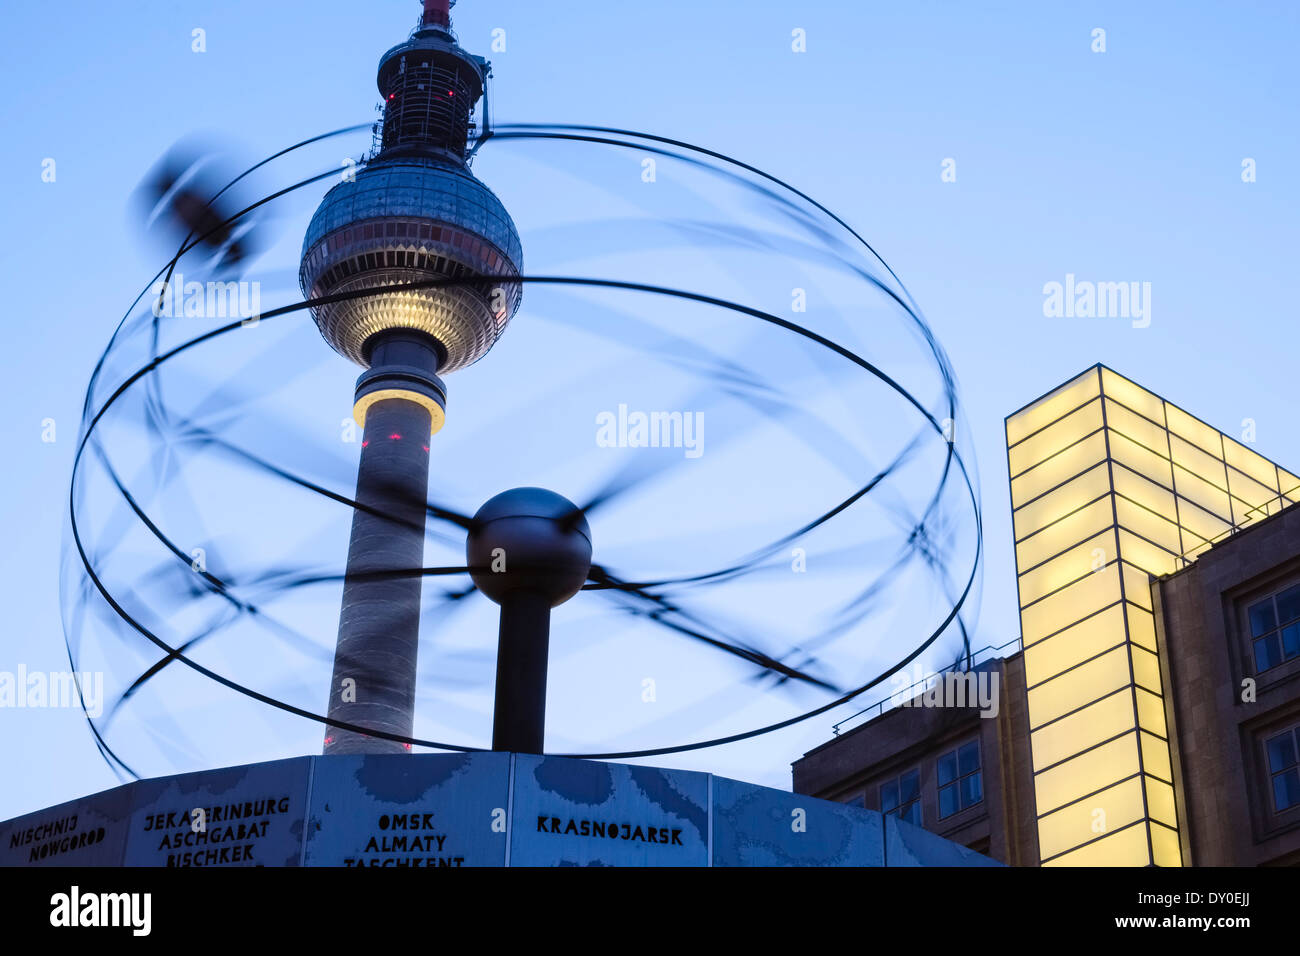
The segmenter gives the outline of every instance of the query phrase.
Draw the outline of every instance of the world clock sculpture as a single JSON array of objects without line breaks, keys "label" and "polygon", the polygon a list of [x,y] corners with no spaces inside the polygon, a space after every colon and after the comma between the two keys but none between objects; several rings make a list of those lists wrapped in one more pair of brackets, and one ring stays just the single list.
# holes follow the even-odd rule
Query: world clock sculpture
[{"label": "world clock sculpture", "polygon": [[[474,753],[487,726],[441,683],[455,638],[473,640],[477,690],[495,666],[496,695],[478,698],[492,715],[490,748],[509,753],[620,759],[712,748],[784,729],[854,700],[912,663],[944,635],[963,641],[979,557],[978,508],[967,461],[957,449],[958,410],[952,372],[904,286],[856,231],[795,188],[730,157],[667,138],[602,127],[486,124],[488,63],[461,48],[450,28],[449,3],[427,3],[411,37],[382,56],[378,76],[383,118],[374,127],[372,152],[341,182],[334,156],[323,171],[239,209],[229,188],[277,159],[366,127],[313,137],[253,166],[209,198],[212,214],[177,216],[188,237],[158,276],[164,285],[190,250],[200,251],[267,202],[334,179],[310,219],[286,305],[264,310],[255,332],[239,321],[193,332],[193,326],[128,311],[89,387],[71,492],[66,632],[70,657],[81,668],[105,662],[114,682],[103,715],[86,711],[104,759],[126,778],[142,776],[120,748],[135,720],[164,753],[162,770],[245,762],[235,736],[221,733],[231,698],[206,722],[186,713],[198,682],[234,699],[252,717],[323,734],[326,762],[390,754],[403,762],[412,747]],[[689,472],[687,496],[697,495],[700,469],[643,455],[592,493],[573,494],[587,482],[566,478],[571,499],[530,486],[481,502],[505,484],[491,454],[546,432],[547,441],[518,456],[519,477],[508,483],[532,485],[568,420],[537,402],[491,423],[478,400],[456,405],[456,384],[476,375],[507,394],[556,369],[581,400],[591,355],[557,342],[554,325],[535,338],[523,358],[498,349],[478,372],[453,375],[485,356],[506,330],[528,289],[527,321],[510,329],[510,349],[549,319],[558,291],[605,294],[583,332],[627,345],[655,384],[666,368],[835,460],[848,479],[825,501],[776,481],[766,483],[790,515],[746,542],[706,531],[717,556],[685,568],[608,533],[623,503]],[[634,650],[639,642],[676,642],[693,660],[669,661],[664,672],[685,675],[720,656],[743,671],[744,692],[752,699],[818,701],[736,726],[710,727],[703,719],[652,740],[623,738],[589,706],[576,736],[592,736],[588,746],[565,746],[587,692],[574,693],[574,638],[592,640],[566,625],[551,642],[550,611],[568,599],[621,622],[599,633]],[[663,175],[641,225],[584,220],[577,229],[540,231],[533,208],[527,226],[531,261],[566,260],[592,246],[602,264],[643,237],[627,273],[524,274],[520,231],[470,161],[516,150],[575,149],[558,168],[565,188],[583,188],[575,172],[599,150],[620,175],[656,159]],[[890,355],[863,351],[822,326],[707,287],[736,263],[756,263],[753,287],[799,264],[838,272],[845,285],[820,290],[822,303],[854,303],[874,293],[920,347],[933,392],[883,368]],[[875,436],[911,416],[916,430],[878,461],[846,451],[830,419],[822,419],[815,390],[835,373],[867,380],[878,393],[854,413]],[[234,539],[257,542],[245,561],[228,541],[205,561],[192,544],[206,538],[170,506],[186,503],[182,475],[210,470],[223,479],[188,499],[203,505],[227,487],[243,493],[223,510]],[[807,619],[775,623],[806,550],[820,573],[838,566],[850,574],[849,595],[818,628]],[[911,564],[944,579],[951,563],[953,590],[934,594],[932,620],[886,631],[870,626]],[[333,415],[342,365],[319,340],[361,368],[347,427],[361,429],[354,444],[312,462],[304,427]],[[704,330],[718,318],[763,331],[775,362],[767,380],[738,351],[709,351]],[[719,497],[702,496],[716,512],[756,520],[767,505],[741,502],[746,483],[763,483],[781,462],[748,460]],[[231,349],[244,365],[224,376],[207,399],[178,367],[202,367],[208,349]],[[295,418],[278,417],[281,403],[305,396],[276,380],[318,363],[328,369],[329,391],[312,394]],[[143,488],[122,462],[140,442],[116,436],[140,414],[156,488]],[[327,549],[298,539],[313,507],[351,522],[345,550],[331,527]],[[498,646],[482,627],[440,632],[454,609],[497,603]],[[962,562],[949,561],[955,518],[949,497],[974,515],[973,550]],[[660,219],[683,242],[675,269],[656,268]],[[861,513],[886,493],[915,492],[916,512]],[[829,550],[826,535],[861,521],[867,540]],[[255,498],[275,500],[259,523],[228,521]],[[897,554],[888,557],[879,538],[880,521],[899,520]],[[700,198],[734,193],[735,202],[708,223]],[[196,729],[228,755],[205,760],[187,740]],[[415,718],[455,724],[447,738],[415,732]],[[458,420],[454,441],[478,441],[443,455],[447,410]],[[871,349],[886,340],[883,313],[866,313]],[[636,506],[630,540],[661,523]],[[554,701],[547,724],[547,668],[568,692]],[[685,212],[675,219],[664,200],[685,183]],[[678,330],[666,335],[651,331],[631,304]],[[842,671],[827,664],[833,644],[853,652]],[[746,209],[771,209],[758,229],[743,225]],[[517,180],[495,167],[489,179],[505,192]],[[576,299],[560,299],[564,318],[582,320]],[[133,565],[133,554],[161,551],[153,567]],[[917,448],[926,447],[934,472],[917,468]],[[604,691],[600,674],[584,674],[593,694]],[[733,610],[755,612],[745,626],[730,620]]]},{"label": "world clock sculpture", "polygon": [[[304,299],[265,311],[251,324],[281,326],[308,314],[333,350],[360,367],[351,412],[361,443],[353,475],[313,476],[268,414],[239,415],[266,370],[311,364],[293,337],[276,346],[238,320],[173,341],[159,312],[124,318],[91,379],[72,478],[65,635],[74,667],[102,659],[121,682],[102,716],[87,708],[88,723],[106,762],[134,784],[0,825],[0,862],[201,865],[237,863],[412,866],[627,863],[670,865],[979,863],[983,858],[878,814],[699,773],[599,762],[711,748],[780,730],[852,701],[912,662],[946,633],[962,638],[979,560],[979,516],[974,480],[953,438],[957,396],[946,358],[900,282],[859,235],[813,199],[753,167],[691,144],[612,128],[487,124],[487,62],[461,48],[451,30],[449,1],[427,0],[415,31],[379,60],[382,117],[365,163],[328,190],[308,224],[295,279]],[[430,475],[461,477],[467,461],[439,459],[439,430],[457,406],[443,379],[485,357],[512,321],[531,282],[530,304],[564,288],[640,297],[656,314],[691,307],[751,323],[778,337],[782,378],[805,348],[876,384],[900,415],[914,415],[919,430],[876,467],[857,459],[834,500],[810,504],[796,526],[713,566],[655,574],[620,571],[593,556],[592,521],[663,472],[663,464],[621,472],[578,502],[538,487],[514,488],[464,512],[429,499]],[[736,191],[735,211],[769,204],[779,225],[757,233],[726,222],[702,227],[700,193],[688,191],[689,214],[673,226],[689,239],[688,268],[708,250],[751,257],[768,248],[776,270],[801,261],[840,269],[853,300],[868,286],[898,313],[934,368],[939,397],[931,406],[898,378],[828,334],[743,301],[625,276],[526,275],[520,233],[503,205],[469,166],[489,136],[502,146],[567,144],[650,158],[707,176],[707,195]],[[759,692],[798,687],[823,696],[817,707],[746,729],[641,747],[555,756],[546,721],[551,611],[580,592],[627,615],[623,620],[740,663]],[[771,572],[890,484],[918,486],[911,462],[928,439],[940,468],[905,524],[899,555],[845,600],[830,626],[769,653],[760,634],[739,635],[691,599]],[[347,508],[351,526],[344,572],[324,572],[301,561],[252,569],[208,564],[155,507],[181,485],[176,458],[203,454],[209,466],[268,481],[265,488]],[[278,717],[324,728],[324,754],[226,769],[143,779],[110,738],[115,719],[179,671]],[[415,733],[421,616],[465,604],[472,593],[499,604],[490,748]],[[939,618],[862,675],[830,673],[813,653],[872,616],[874,603],[912,563],[941,569],[953,518],[944,501],[952,487],[974,515],[974,553],[941,603]],[[835,456],[841,445],[807,407],[803,384],[786,397],[734,355],[712,353],[681,335],[657,336],[613,303],[599,311],[594,331],[633,344],[639,361],[680,366],[767,421],[800,423],[799,436]],[[231,189],[271,161],[360,128],[352,127],[290,146],[215,191],[196,215],[193,199],[207,184],[190,181],[175,220],[186,241],[158,275],[165,291],[185,253],[210,247],[270,200],[339,174],[318,173],[239,210]],[[342,585],[325,714],[314,664],[329,651],[268,605],[278,598]],[[224,344],[252,351],[252,359],[191,410],[182,411],[163,375],[188,357]],[[138,408],[157,459],[145,463],[158,488],[149,493],[123,471],[114,431]],[[588,224],[530,248],[595,239],[603,258],[640,229]],[[276,645],[293,648],[290,671],[306,695],[295,702],[266,688]],[[170,709],[146,723],[174,765],[189,757]],[[880,551],[870,542],[818,559],[854,568]],[[161,567],[133,568],[131,547],[163,551]],[[429,605],[429,580],[468,580]],[[202,655],[216,644],[233,646],[234,670]],[[203,836],[190,825],[195,808],[224,825]],[[434,544],[453,548],[454,564],[425,566]],[[478,502],[495,490],[491,473],[471,481]],[[470,428],[495,444],[510,442],[506,429]],[[300,512],[289,508],[282,528],[296,534]],[[159,217],[174,193],[153,190]],[[548,364],[579,371],[567,351]],[[121,508],[94,522],[105,497]],[[425,654],[441,649],[426,625]],[[224,470],[203,501],[227,486]],[[229,701],[209,725],[223,728]],[[453,753],[407,754],[415,746]]]}]

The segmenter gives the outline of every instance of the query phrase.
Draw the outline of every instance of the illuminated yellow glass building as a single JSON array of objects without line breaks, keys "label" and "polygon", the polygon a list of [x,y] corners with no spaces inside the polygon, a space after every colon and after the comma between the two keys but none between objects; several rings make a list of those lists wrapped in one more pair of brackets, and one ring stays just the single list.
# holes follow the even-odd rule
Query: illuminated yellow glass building
[{"label": "illuminated yellow glass building", "polygon": [[1169,670],[1158,650],[1149,575],[1166,575],[1186,566],[1212,544],[1300,499],[1300,480],[1231,438],[1100,364],[1008,417],[1005,422],[1039,856],[1043,865],[1182,865],[1178,803],[1165,696]]}]

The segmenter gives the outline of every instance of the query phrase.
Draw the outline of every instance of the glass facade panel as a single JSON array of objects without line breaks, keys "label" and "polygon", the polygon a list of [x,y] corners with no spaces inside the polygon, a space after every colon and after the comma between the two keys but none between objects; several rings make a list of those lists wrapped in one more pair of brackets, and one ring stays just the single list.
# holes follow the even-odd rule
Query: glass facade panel
[{"label": "glass facade panel", "polygon": [[1219,432],[1169,402],[1165,402],[1166,420],[1169,431],[1174,435],[1192,442],[1205,450],[1213,452],[1221,447],[1222,440]]},{"label": "glass facade panel", "polygon": [[1161,867],[1182,867],[1181,852],[1177,831],[1153,822],[1150,827],[1152,847],[1154,856],[1154,865]]},{"label": "glass facade panel", "polygon": [[1151,580],[1148,573],[1129,564],[1124,564],[1123,573],[1125,596],[1127,600],[1146,610],[1153,610],[1153,605],[1151,593]]},{"label": "glass facade panel", "polygon": [[1119,375],[1108,369],[1102,369],[1103,390],[1106,396],[1114,399],[1136,412],[1156,422],[1164,422],[1164,405],[1163,400]]},{"label": "glass facade panel", "polygon": [[1174,463],[1220,487],[1226,487],[1225,466],[1219,454],[1219,443],[1216,435],[1216,442],[1208,449],[1203,449],[1173,434],[1170,438],[1171,457]]},{"label": "glass facade panel", "polygon": [[1102,417],[1101,402],[1097,400],[1068,414],[1061,420],[1035,433],[1009,449],[1009,461],[1010,473],[1013,477],[1040,463],[1090,434],[1102,428]]},{"label": "glass facade panel", "polygon": [[1135,824],[1071,852],[1044,863],[1045,866],[1145,866],[1151,863],[1147,839],[1146,825]]},{"label": "glass facade panel", "polygon": [[1112,434],[1118,434],[1136,443],[1151,452],[1165,458],[1169,457],[1168,440],[1166,432],[1160,425],[1108,399],[1104,404],[1106,423]]},{"label": "glass facade panel", "polygon": [[1118,564],[1112,564],[1100,572],[1087,574],[1084,578],[1022,609],[1022,632],[1026,643],[1032,643],[1057,631],[1120,599]]},{"label": "glass facade panel", "polygon": [[1278,492],[1274,489],[1263,485],[1234,468],[1229,468],[1227,472],[1229,490],[1234,497],[1250,507],[1263,509],[1267,504],[1278,499]]},{"label": "glass facade panel", "polygon": [[1117,494],[1121,495],[1130,501],[1169,520],[1175,520],[1176,513],[1173,493],[1168,488],[1146,478],[1117,463],[1113,471],[1114,488]]},{"label": "glass facade panel", "polygon": [[1121,688],[1130,682],[1129,664],[1126,646],[1121,646],[1095,659],[1057,676],[1028,691],[1028,702],[1031,728],[1036,728],[1067,713]]},{"label": "glass facade panel", "polygon": [[1120,547],[1124,560],[1149,574],[1159,576],[1176,570],[1179,565],[1179,555],[1162,548],[1125,530],[1119,530]]},{"label": "glass facade panel", "polygon": [[1016,443],[1099,394],[1099,378],[1096,370],[1092,368],[1031,405],[1009,417],[1006,424],[1007,440],[1009,445]]},{"label": "glass facade panel", "polygon": [[1160,547],[1172,555],[1181,555],[1182,548],[1180,531],[1176,523],[1161,516],[1124,498],[1116,496],[1115,509],[1119,526],[1130,531]]},{"label": "glass facade panel", "polygon": [[1129,625],[1129,639],[1135,644],[1145,648],[1154,654],[1158,652],[1156,641],[1154,622],[1154,617],[1152,613],[1130,603],[1126,602],[1126,614]]},{"label": "glass facade panel", "polygon": [[1300,499],[1300,479],[1278,467],[1277,471],[1281,493],[1292,502]]},{"label": "glass facade panel", "polygon": [[1136,732],[1131,732],[1120,738],[1102,745],[1035,775],[1035,791],[1038,810],[1043,814],[1140,772]]},{"label": "glass facade panel", "polygon": [[1050,525],[1055,521],[1108,494],[1109,490],[1108,467],[1103,463],[1055,490],[1017,508],[1013,514],[1013,520],[1016,539],[1019,540]]},{"label": "glass facade panel", "polygon": [[1278,486],[1278,470],[1274,464],[1228,436],[1224,436],[1222,440],[1227,463],[1259,484],[1268,488],[1276,494],[1280,490]]},{"label": "glass facade panel", "polygon": [[1080,543],[1038,566],[1021,574],[1019,581],[1020,599],[1023,606],[1060,589],[1086,575],[1098,573],[1104,569],[1107,563],[1113,561],[1118,553],[1114,530],[1109,530]]},{"label": "glass facade panel", "polygon": [[1140,727],[1153,732],[1163,737],[1168,737],[1164,711],[1164,703],[1161,697],[1140,688],[1135,688],[1135,693]]},{"label": "glass facade panel", "polygon": [[1140,732],[1142,757],[1145,770],[1153,776],[1166,781],[1172,782],[1172,774],[1168,743],[1145,732]]},{"label": "glass facade panel", "polygon": [[1026,647],[1024,654],[1027,687],[1031,687],[1097,655],[1116,646],[1124,641],[1124,624],[1122,606],[1117,604],[1047,639]]},{"label": "glass facade panel", "polygon": [[1229,524],[1232,515],[1227,492],[1222,487],[1226,480],[1222,478],[1215,482],[1175,465],[1174,474],[1175,490],[1180,497],[1187,499]]},{"label": "glass facade panel", "polygon": [[1082,709],[1049,724],[1030,734],[1034,767],[1046,768],[1133,728],[1134,706],[1131,691],[1124,689]]},{"label": "glass facade panel", "polygon": [[1156,779],[1150,776],[1145,776],[1144,780],[1147,796],[1148,811],[1151,818],[1172,827],[1175,825],[1176,817],[1175,797],[1173,787],[1169,784]]},{"label": "glass facade panel", "polygon": [[1042,857],[1051,857],[1098,838],[1106,833],[1142,819],[1144,811],[1141,781],[1138,776],[1048,814],[1039,820],[1039,844]]},{"label": "glass facade panel", "polygon": [[1080,509],[1021,541],[1016,547],[1017,566],[1022,569],[1030,569],[1088,537],[1112,526],[1114,513],[1111,502],[1108,496]]},{"label": "glass facade panel", "polygon": [[1214,542],[1226,536],[1232,529],[1230,522],[1207,511],[1181,496],[1182,487],[1180,486],[1180,498],[1178,502],[1178,520],[1184,531],[1184,546],[1189,550],[1203,549],[1202,542]]},{"label": "glass facade panel", "polygon": [[1130,647],[1132,657],[1134,682],[1140,687],[1162,696],[1162,687],[1157,656],[1135,644]]},{"label": "glass facade panel", "polygon": [[1017,505],[1042,494],[1104,460],[1106,456],[1106,445],[1104,432],[1099,431],[1091,436],[1073,445],[1012,479],[1012,504]]},{"label": "glass facade panel", "polygon": [[1167,458],[1142,446],[1119,433],[1111,431],[1107,434],[1111,457],[1116,461],[1136,472],[1168,488],[1172,486],[1171,465]]}]

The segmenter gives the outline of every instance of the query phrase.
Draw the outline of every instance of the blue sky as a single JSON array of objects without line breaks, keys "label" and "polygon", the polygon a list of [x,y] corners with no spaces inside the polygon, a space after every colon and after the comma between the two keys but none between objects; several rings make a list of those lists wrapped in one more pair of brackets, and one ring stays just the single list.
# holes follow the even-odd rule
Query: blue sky
[{"label": "blue sky", "polygon": [[[1017,635],[1002,432],[1004,415],[1099,360],[1232,435],[1248,417],[1257,423],[1256,450],[1294,470],[1300,463],[1300,426],[1294,414],[1295,295],[1292,280],[1298,227],[1296,8],[1290,4],[944,3],[757,2],[557,5],[463,0],[453,14],[462,45],[493,59],[496,120],[606,124],[681,138],[744,159],[810,192],[850,223],[878,249],[911,290],[953,363],[982,483],[987,555],[977,645],[1001,644]],[[76,430],[87,377],[119,316],[158,265],[157,248],[143,241],[129,214],[129,195],[146,170],[178,137],[198,129],[218,131],[251,158],[374,115],[376,59],[413,26],[419,4],[395,0],[360,4],[310,3],[24,4],[9,12],[1,45],[11,93],[5,100],[1,258],[11,278],[3,435],[12,456],[1,480],[7,546],[0,558],[6,617],[0,671],[66,669],[59,613],[59,562]],[[113,785],[77,710],[0,710],[0,764],[15,770],[0,795],[0,818]],[[828,718],[759,741],[663,762],[788,787],[788,763],[830,734]],[[1152,322],[1043,316],[1043,286],[1069,274],[1085,280],[1150,282]],[[318,191],[276,213],[268,264],[289,268]],[[503,158],[491,179],[486,152],[480,174],[536,222],[543,219]],[[353,371],[320,347],[321,396],[336,387],[346,400]],[[251,719],[232,722],[231,753],[270,757]],[[458,635],[468,646],[491,638],[489,614],[478,613]],[[503,481],[528,474],[508,456],[496,464]],[[473,718],[477,707],[461,700],[447,721]],[[206,31],[206,53],[191,52],[193,29]],[[807,33],[806,53],[790,49],[794,29]],[[42,421],[53,418],[58,440],[42,442]],[[506,50],[488,50],[496,27],[505,30]],[[41,181],[45,158],[56,160],[57,180]],[[1256,182],[1242,182],[1242,162],[1255,160]],[[1091,50],[1096,28],[1105,29],[1105,53]],[[955,160],[956,182],[940,179],[946,159]],[[496,492],[462,488],[467,503]]]}]

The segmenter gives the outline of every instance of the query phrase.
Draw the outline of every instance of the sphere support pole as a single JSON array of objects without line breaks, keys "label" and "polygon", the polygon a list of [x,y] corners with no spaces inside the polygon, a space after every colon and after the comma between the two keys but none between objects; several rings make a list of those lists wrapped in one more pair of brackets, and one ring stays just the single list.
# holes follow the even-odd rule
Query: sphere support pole
[{"label": "sphere support pole", "polygon": [[[413,729],[428,478],[430,435],[442,422],[441,384],[429,370],[437,355],[432,343],[407,332],[392,332],[371,350],[377,363],[358,381],[356,415],[364,424],[353,519],[327,718],[409,737]],[[407,744],[357,733],[329,725],[324,742],[325,754],[406,753]]]},{"label": "sphere support pole", "polygon": [[580,509],[566,498],[544,489],[527,486],[500,493],[482,506],[471,521],[466,544],[467,560],[474,583],[482,594],[501,606],[492,746],[493,750],[543,754],[551,610],[575,595],[589,576],[592,557],[591,530]]},{"label": "sphere support pole", "polygon": [[544,740],[551,600],[549,596],[529,591],[513,591],[501,602],[492,745],[492,750],[539,754],[544,752]]}]

